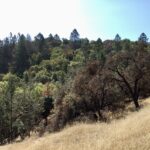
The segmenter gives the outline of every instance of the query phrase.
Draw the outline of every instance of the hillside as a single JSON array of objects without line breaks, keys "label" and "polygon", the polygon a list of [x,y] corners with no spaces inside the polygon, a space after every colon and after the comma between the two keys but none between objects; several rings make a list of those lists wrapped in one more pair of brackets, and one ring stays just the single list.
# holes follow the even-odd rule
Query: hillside
[{"label": "hillside", "polygon": [[149,145],[146,144],[148,128],[150,97],[150,35],[149,20],[150,12],[149,10],[150,4],[144,0],[141,2],[135,0],[127,2],[120,1],[98,0],[91,1],[77,0],[72,1],[68,0],[29,0],[13,0],[13,2],[7,0],[1,3],[2,9],[1,25],[0,32],[0,150],[49,150],[74,150],[90,150],[95,149],[99,150],[124,149],[146,149],[150,150]]},{"label": "hillside", "polygon": [[104,124],[106,123],[100,124],[78,124],[71,127],[68,127],[62,131],[58,133],[47,135],[41,138],[33,137],[24,141],[24,142],[12,144],[13,145],[0,146],[0,150],[17,150],[15,149],[22,150],[111,150],[146,150],[150,149],[150,114],[150,98],[145,101],[144,102],[144,106],[141,110],[137,112],[133,112],[124,119],[116,120],[109,124]]},{"label": "hillside", "polygon": [[[131,100],[133,105],[138,109],[140,106],[138,101],[140,97],[150,97],[150,44],[147,40],[148,38],[145,33],[141,33],[137,41],[133,41],[126,39],[122,39],[119,34],[116,34],[115,39],[102,41],[99,37],[97,40],[90,40],[87,38],[81,38],[76,28],[70,34],[70,39],[60,38],[58,34],[54,35],[50,34],[47,38],[41,32],[32,40],[30,35],[25,36],[24,34],[15,35],[11,34],[0,42],[0,101],[0,146],[16,139],[19,134],[23,140],[34,128],[38,126],[42,119],[44,127],[48,125],[48,130],[52,132],[62,130],[65,126],[78,120],[82,122],[86,120],[95,121],[105,121],[108,119],[106,113],[110,112],[113,114],[125,108],[128,100]],[[47,119],[48,117],[51,123],[47,123]]]}]

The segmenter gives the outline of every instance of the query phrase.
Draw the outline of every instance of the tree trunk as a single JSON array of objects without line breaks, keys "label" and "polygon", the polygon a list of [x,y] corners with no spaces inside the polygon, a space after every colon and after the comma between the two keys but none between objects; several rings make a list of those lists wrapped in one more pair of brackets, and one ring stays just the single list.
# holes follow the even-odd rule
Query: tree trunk
[{"label": "tree trunk", "polygon": [[99,118],[98,119],[102,121],[106,122],[107,120],[102,114],[100,110],[96,111],[98,112]]},{"label": "tree trunk", "polygon": [[139,108],[140,106],[138,102],[138,98],[133,98],[134,103],[136,108]]},{"label": "tree trunk", "polygon": [[139,97],[140,89],[137,88],[137,85],[135,85],[134,93],[133,96],[133,100],[136,108],[139,108],[140,106],[138,102]]}]

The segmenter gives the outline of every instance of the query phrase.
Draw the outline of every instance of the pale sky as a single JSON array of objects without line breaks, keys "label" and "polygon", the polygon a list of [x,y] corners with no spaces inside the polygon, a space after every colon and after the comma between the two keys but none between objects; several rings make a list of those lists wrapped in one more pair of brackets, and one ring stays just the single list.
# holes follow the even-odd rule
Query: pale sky
[{"label": "pale sky", "polygon": [[6,36],[11,32],[14,34],[18,33],[18,32],[26,34],[28,33],[34,36],[40,32],[45,35],[43,36],[47,36],[51,33],[55,35],[56,33],[60,35],[60,37],[64,37],[69,38],[71,31],[76,27],[79,33],[81,30],[82,35],[85,36],[88,34],[88,24],[86,18],[82,12],[80,2],[80,0],[0,0],[0,12],[1,16],[0,27],[0,38],[2,38]]},{"label": "pale sky", "polygon": [[10,31],[11,33],[16,34],[19,32],[25,34],[29,33],[33,37],[40,32],[46,37],[51,33],[54,35],[56,33],[61,37],[69,38],[71,31],[75,28],[77,29],[82,38],[87,37],[90,39],[96,39],[100,37],[102,40],[109,39],[113,39],[117,33],[123,38],[128,38],[132,40],[136,40],[142,32],[145,32],[148,37],[150,36],[150,0],[0,0],[0,37],[1,39],[9,35]]}]

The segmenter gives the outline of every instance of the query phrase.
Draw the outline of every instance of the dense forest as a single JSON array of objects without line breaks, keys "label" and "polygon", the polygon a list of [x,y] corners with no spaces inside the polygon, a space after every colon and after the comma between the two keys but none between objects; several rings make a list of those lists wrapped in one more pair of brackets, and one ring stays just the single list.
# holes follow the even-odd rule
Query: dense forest
[{"label": "dense forest", "polygon": [[145,33],[142,33],[136,41],[131,41],[128,39],[122,39],[118,33],[113,40],[108,40],[102,41],[99,37],[96,41],[85,38],[81,38],[78,32],[75,28],[70,35],[70,39],[63,38],[61,39],[57,34],[53,36],[52,33],[46,38],[40,33],[32,40],[29,34],[25,36],[22,34],[14,35],[10,32],[10,36],[0,41],[0,144],[4,144],[13,141],[19,134],[23,140],[31,131],[42,124],[50,132],[57,131],[63,128],[68,123],[75,121],[83,121],[87,119],[94,121],[107,121],[107,117],[103,113],[109,111],[114,112],[120,109],[124,109],[127,103],[132,103],[136,110],[141,109],[138,100],[150,96],[150,45],[148,42],[148,38]]}]

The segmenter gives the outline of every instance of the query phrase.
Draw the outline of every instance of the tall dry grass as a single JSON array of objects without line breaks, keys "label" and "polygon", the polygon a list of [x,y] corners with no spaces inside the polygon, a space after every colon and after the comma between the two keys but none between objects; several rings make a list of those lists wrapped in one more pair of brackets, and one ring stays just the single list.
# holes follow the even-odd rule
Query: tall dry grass
[{"label": "tall dry grass", "polygon": [[78,124],[71,127],[68,127],[62,131],[58,133],[47,135],[41,138],[33,137],[29,139],[28,139],[21,143],[17,143],[0,147],[0,150],[150,150],[150,102],[149,104],[150,99],[146,99],[145,105],[140,111],[131,113],[126,118],[118,120],[115,120],[108,124],[104,123],[88,124]]}]

